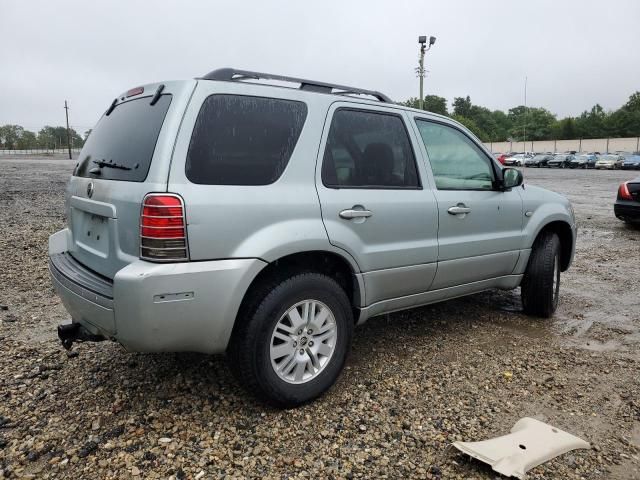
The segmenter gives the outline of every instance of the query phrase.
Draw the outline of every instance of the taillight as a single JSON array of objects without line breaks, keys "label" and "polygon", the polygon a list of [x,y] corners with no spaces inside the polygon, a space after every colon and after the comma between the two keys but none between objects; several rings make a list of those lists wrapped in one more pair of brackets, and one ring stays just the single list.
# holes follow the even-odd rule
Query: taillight
[{"label": "taillight", "polygon": [[181,261],[188,260],[188,250],[187,245],[185,211],[183,201],[179,196],[171,194],[148,194],[143,201],[140,223],[140,258],[153,261]]},{"label": "taillight", "polygon": [[633,198],[628,188],[628,182],[627,182],[620,184],[618,191],[618,197],[621,199],[629,200],[633,200]]}]

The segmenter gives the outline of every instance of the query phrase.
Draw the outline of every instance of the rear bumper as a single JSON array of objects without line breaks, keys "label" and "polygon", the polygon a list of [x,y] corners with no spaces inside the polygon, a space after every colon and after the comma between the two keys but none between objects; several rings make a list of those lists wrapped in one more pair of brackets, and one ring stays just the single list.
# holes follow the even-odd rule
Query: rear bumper
[{"label": "rear bumper", "polygon": [[629,201],[618,200],[614,205],[614,212],[616,217],[623,220],[627,220],[640,221],[640,203]]},{"label": "rear bumper", "polygon": [[[139,260],[118,271],[111,283],[111,289],[96,287],[96,279],[102,279],[103,287],[110,282],[87,269],[65,252],[55,252],[60,246],[60,238],[54,238],[63,230],[50,238],[50,266],[52,282],[65,307],[74,321],[83,325],[90,333],[115,340],[131,351],[152,352],[190,351],[208,353],[223,353],[226,349],[241,301],[251,282],[266,263],[258,259],[237,259],[213,261],[158,264]],[[66,261],[65,266],[61,266],[61,257]]]}]

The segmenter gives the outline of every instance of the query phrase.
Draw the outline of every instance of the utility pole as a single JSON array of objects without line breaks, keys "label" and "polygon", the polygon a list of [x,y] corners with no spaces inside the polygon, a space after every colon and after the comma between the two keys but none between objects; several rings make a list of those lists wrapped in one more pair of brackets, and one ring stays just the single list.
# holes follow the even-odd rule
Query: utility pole
[{"label": "utility pole", "polygon": [[526,154],[526,134],[527,112],[527,76],[525,76],[524,91],[524,113],[523,134],[523,143]]},{"label": "utility pole", "polygon": [[430,36],[428,40],[429,44],[428,47],[426,46],[427,42],[427,36],[419,36],[420,52],[419,62],[419,66],[416,70],[419,77],[419,109],[423,110],[424,106],[423,83],[425,74],[424,63],[424,59],[426,51],[428,51],[435,42],[437,37]]},{"label": "utility pole", "polygon": [[66,118],[67,138],[68,152],[69,158],[71,161],[72,157],[71,148],[71,143],[70,139],[71,139],[69,124],[69,119],[68,112],[69,108],[68,107],[67,100],[65,100],[65,106],[64,106]]}]

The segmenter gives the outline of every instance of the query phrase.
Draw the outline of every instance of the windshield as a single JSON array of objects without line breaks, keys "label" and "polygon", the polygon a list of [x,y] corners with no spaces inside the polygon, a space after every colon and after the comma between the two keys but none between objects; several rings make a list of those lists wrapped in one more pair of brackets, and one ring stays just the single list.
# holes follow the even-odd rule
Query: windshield
[{"label": "windshield", "polygon": [[143,182],[149,170],[157,139],[172,98],[171,94],[163,94],[155,105],[150,105],[150,97],[145,97],[120,103],[108,116],[104,114],[90,134],[80,154],[80,161],[74,175],[80,177],[87,177],[114,180]]},{"label": "windshield", "polygon": [[558,160],[565,160],[566,156],[564,155],[557,155],[553,157],[555,158],[553,159]]},{"label": "windshield", "polygon": [[536,156],[532,158],[535,160],[542,160],[546,158],[546,155],[536,155]]},{"label": "windshield", "polygon": [[605,155],[600,158],[602,160],[616,161],[618,158],[617,156],[613,155]]}]

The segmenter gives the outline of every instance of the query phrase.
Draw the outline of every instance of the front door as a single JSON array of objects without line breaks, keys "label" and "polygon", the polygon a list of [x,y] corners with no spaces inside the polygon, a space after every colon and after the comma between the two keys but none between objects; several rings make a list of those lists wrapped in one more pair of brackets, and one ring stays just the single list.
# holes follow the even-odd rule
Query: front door
[{"label": "front door", "polygon": [[323,221],[332,244],[347,251],[355,259],[363,273],[365,288],[365,304],[369,305],[382,300],[423,292],[429,289],[436,272],[438,215],[436,201],[430,189],[423,189],[421,178],[426,173],[424,165],[418,165],[414,153],[416,146],[409,137],[402,110],[345,103],[335,103],[329,110],[318,160],[317,188],[321,204]]},{"label": "front door", "polygon": [[416,125],[424,146],[434,180],[439,222],[438,239],[439,244],[438,271],[431,289],[435,289],[464,284],[511,274],[519,258],[523,223],[523,210],[521,197],[517,189],[502,191],[495,188],[496,170],[494,160],[487,155],[480,146],[465,133],[452,124],[431,120],[416,118]]}]

